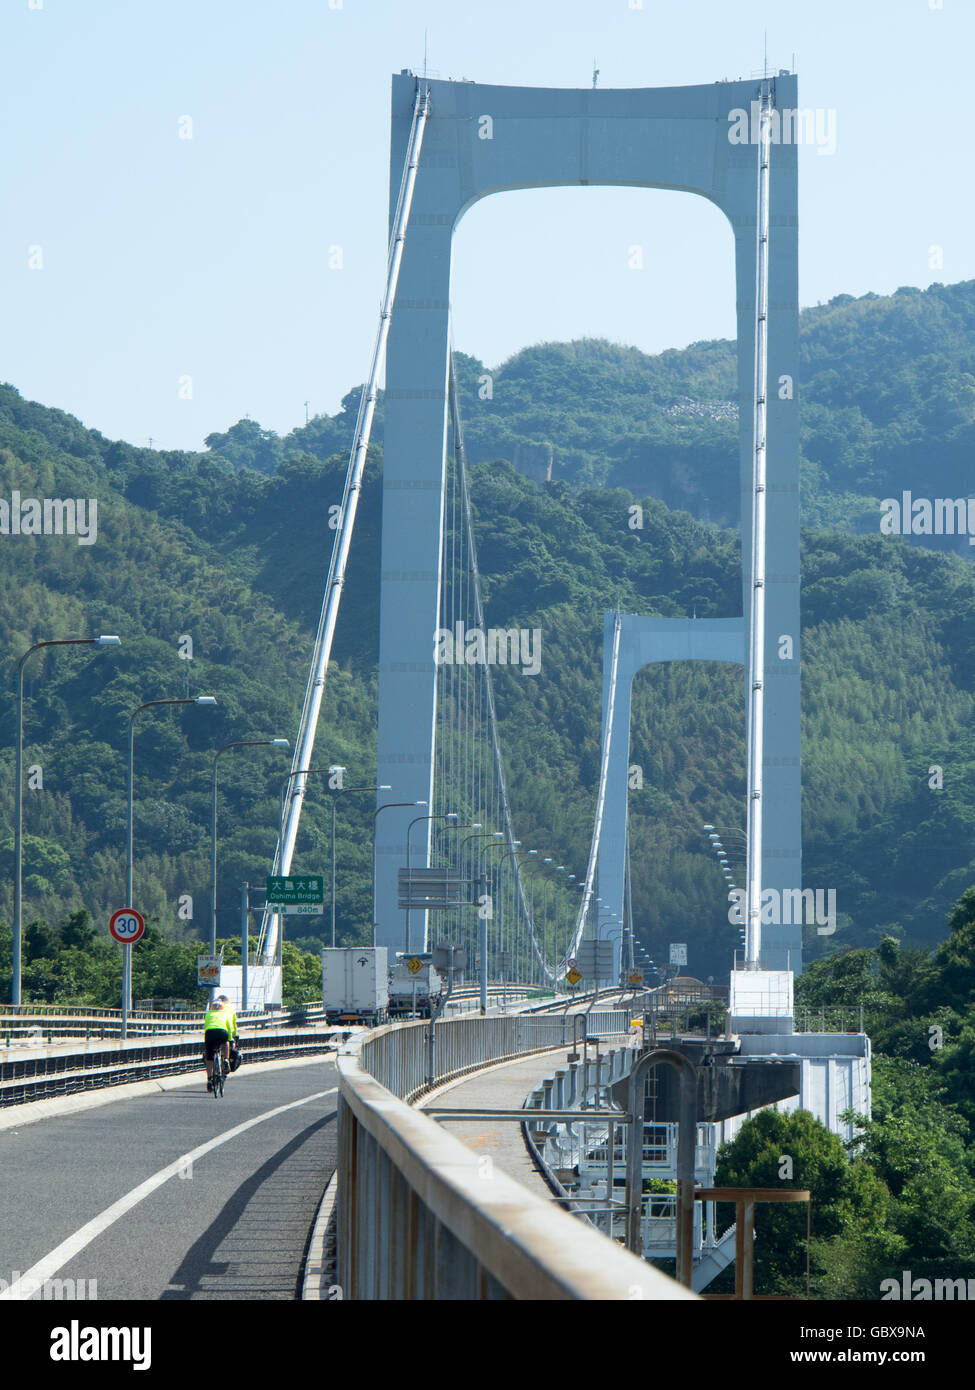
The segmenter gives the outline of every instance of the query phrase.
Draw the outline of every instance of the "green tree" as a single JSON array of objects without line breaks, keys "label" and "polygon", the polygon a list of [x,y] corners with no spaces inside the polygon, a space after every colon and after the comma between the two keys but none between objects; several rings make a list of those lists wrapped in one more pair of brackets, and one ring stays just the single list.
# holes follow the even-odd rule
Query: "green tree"
[{"label": "green tree", "polygon": [[322,998],[321,958],[315,955],[303,952],[291,943],[284,941],[282,949],[283,975],[282,990],[282,1001],[285,1007],[293,1008]]},{"label": "green tree", "polygon": [[889,1215],[890,1228],[905,1238],[907,1258],[915,1262],[951,1258],[970,1259],[975,1253],[975,1228],[972,1224],[975,1188],[966,1151],[967,1128],[965,1120],[946,1100],[947,1088],[933,1069],[905,1059],[878,1056],[874,1058],[872,1118],[862,1123],[862,1133],[855,1149],[885,1183],[893,1199]]},{"label": "green tree", "polygon": [[[817,1259],[812,1272],[818,1282],[828,1275],[834,1286],[843,1276],[838,1258],[829,1270],[822,1257],[824,1247],[838,1238],[854,1242],[868,1234],[881,1235],[885,1229],[889,1200],[888,1190],[865,1161],[849,1159],[840,1138],[802,1109],[786,1115],[767,1108],[741,1126],[733,1141],[719,1151],[715,1181],[718,1186],[808,1189],[811,1195],[811,1223],[817,1238]],[[756,1205],[755,1291],[803,1296],[805,1289],[807,1213],[805,1204]],[[728,1270],[721,1278],[725,1284],[733,1277]],[[791,1177],[779,1176],[791,1166]]]}]

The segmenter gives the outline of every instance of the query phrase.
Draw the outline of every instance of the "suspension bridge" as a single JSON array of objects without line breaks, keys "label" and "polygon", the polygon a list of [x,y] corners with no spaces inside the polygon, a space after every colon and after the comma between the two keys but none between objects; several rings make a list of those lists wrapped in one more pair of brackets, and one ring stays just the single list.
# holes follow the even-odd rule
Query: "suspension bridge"
[{"label": "suspension bridge", "polygon": [[[747,1113],[771,1103],[806,1106],[847,1138],[845,1109],[869,1110],[869,1042],[861,1033],[796,1032],[791,983],[802,961],[801,925],[762,923],[762,893],[800,889],[797,170],[795,145],[773,141],[774,116],[798,104],[793,73],[679,88],[564,90],[428,80],[406,71],[393,78],[389,247],[382,307],[353,441],[271,872],[292,873],[316,735],[328,717],[327,684],[383,366],[385,413],[372,942],[404,957],[445,944],[462,947],[479,987],[480,1014],[401,1024],[351,1039],[322,1034],[321,1048],[337,1050],[334,1087],[309,1089],[309,1103],[338,1092],[332,1179],[316,1220],[304,1284],[358,1298],[574,1298],[691,1298],[734,1262],[737,1297],[751,1297],[751,1220],[755,1202],[808,1198],[743,1188],[737,1225],[723,1233],[714,1226],[715,1202],[734,1199],[714,1187],[714,1153]],[[479,199],[514,188],[616,184],[681,191],[708,199],[724,212],[735,241],[742,557],[742,616],[722,620],[666,619],[611,611],[605,618],[600,756],[588,857],[574,875],[551,830],[535,847],[522,844],[508,783],[495,687],[497,665],[518,666],[525,680],[539,659],[535,632],[487,627],[449,314],[451,237],[460,218]],[[747,761],[744,947],[740,961],[730,941],[728,1006],[722,1032],[712,1031],[711,992],[690,983],[627,1000],[620,996],[620,968],[634,966],[635,929],[627,863],[630,690],[635,673],[652,662],[727,661],[741,666]],[[611,942],[606,998],[499,1010],[488,998],[488,979],[558,991],[586,943]],[[24,1268],[35,1278],[61,1270],[102,1228],[89,1226]],[[257,958],[267,970],[280,960],[281,918],[269,908],[261,921]],[[437,911],[410,905],[413,877],[439,874],[449,899]],[[492,1182],[483,1182],[480,1123],[505,1132]],[[200,1285],[200,1271],[187,1260],[166,1297]],[[755,127],[747,144],[729,139],[729,122],[750,111]],[[652,1198],[649,1179],[676,1178],[674,1197]],[[675,1258],[676,1283],[647,1262]],[[312,1047],[299,1020],[290,1051]],[[276,1117],[256,1103],[245,1127]],[[473,1126],[466,1146],[450,1130]],[[533,1172],[520,1173],[527,1144]],[[23,1281],[0,1297],[23,1297]]]},{"label": "suspension bridge", "polygon": [[[383,360],[386,364],[377,785],[395,788],[395,798],[376,798],[373,941],[394,951],[426,950],[431,944],[429,913],[400,914],[397,874],[414,852],[424,869],[448,860],[447,839],[456,839],[458,879],[492,886],[482,974],[504,961],[510,974],[526,982],[558,982],[586,936],[615,940],[614,978],[633,947],[632,905],[626,899],[628,719],[630,682],[647,661],[686,659],[735,660],[744,668],[748,735],[746,965],[780,974],[801,970],[801,928],[779,923],[761,941],[761,891],[794,889],[801,883],[799,718],[798,521],[796,179],[795,146],[772,144],[773,113],[796,106],[796,78],[787,72],[752,84],[717,83],[705,88],[570,92],[431,81],[406,72],[393,79],[389,255],[382,308],[367,382],[363,389],[273,870],[290,873],[339,611]],[[743,618],[702,624],[618,614],[607,620],[601,757],[591,846],[575,904],[557,881],[553,922],[537,919],[525,861],[533,854],[519,839],[505,782],[491,664],[526,664],[534,634],[485,627],[448,307],[451,237],[460,217],[478,199],[503,190],[555,184],[619,184],[684,189],[713,199],[726,213],[735,232],[738,287]],[[457,910],[433,929],[479,955],[473,914]],[[738,102],[759,117],[750,145],[729,140],[729,116]],[[265,962],[275,960],[281,922],[269,911],[262,924],[260,949]],[[541,859],[566,873],[557,845]],[[770,356],[778,391],[768,390]],[[461,840],[461,827],[483,831]]]}]

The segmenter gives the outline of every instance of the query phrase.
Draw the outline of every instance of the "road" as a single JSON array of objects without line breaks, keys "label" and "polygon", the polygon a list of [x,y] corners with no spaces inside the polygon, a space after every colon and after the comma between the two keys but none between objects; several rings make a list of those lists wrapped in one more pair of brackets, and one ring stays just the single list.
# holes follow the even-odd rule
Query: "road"
[{"label": "road", "polygon": [[335,1164],[337,1075],[334,1060],[321,1058],[292,1065],[245,1066],[228,1080],[224,1098],[217,1102],[206,1092],[205,1077],[179,1078],[172,1088],[0,1131],[0,1298],[42,1296],[21,1278],[75,1281],[49,1287],[46,1295],[146,1300],[234,1299],[289,1300],[297,1298],[305,1248],[321,1195]]}]

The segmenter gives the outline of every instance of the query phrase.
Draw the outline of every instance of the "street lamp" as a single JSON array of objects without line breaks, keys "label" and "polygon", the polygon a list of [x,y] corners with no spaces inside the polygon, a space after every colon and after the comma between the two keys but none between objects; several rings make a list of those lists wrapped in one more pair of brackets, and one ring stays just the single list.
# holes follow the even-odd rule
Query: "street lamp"
[{"label": "street lamp", "polygon": [[376,946],[376,933],[378,925],[376,920],[377,904],[377,859],[375,843],[376,829],[379,814],[388,809],[427,805],[427,800],[416,800],[411,802],[387,803],[377,808],[374,814],[374,858],[373,881],[373,918],[372,945]]},{"label": "street lamp", "polygon": [[[333,797],[331,801],[331,944],[334,949],[336,945],[336,856],[335,817],[337,798]],[[380,786],[358,787],[346,788],[342,787],[333,789],[339,794],[374,792],[378,790],[392,790],[391,784],[381,784]]]},{"label": "street lamp", "polygon": [[[129,718],[128,781],[127,851],[127,907],[133,908],[133,798],[134,776],[134,724],[136,717],[142,710],[167,705],[185,705],[214,706],[218,703],[213,696],[199,696],[197,697],[175,698],[144,702],[133,711]],[[131,1006],[131,945],[125,945],[123,959],[123,997],[121,1037],[124,1043],[127,1033],[127,1016]]]},{"label": "street lamp", "polygon": [[709,823],[705,823],[702,828],[708,832],[708,838],[719,862],[720,867],[727,883],[731,889],[735,888],[733,876],[730,870],[731,860],[723,845],[719,832],[737,834],[744,843],[744,847],[747,854],[748,837],[746,832],[736,827],[716,827]]},{"label": "street lamp", "polygon": [[213,760],[212,785],[212,822],[210,898],[211,902],[211,955],[216,956],[217,924],[217,822],[218,760],[222,754],[232,748],[258,746],[290,747],[289,740],[284,738],[274,738],[259,740],[235,741],[223,745],[216,753]]},{"label": "street lamp", "polygon": [[[419,816],[410,821],[407,828],[406,844],[407,852],[408,895],[411,890],[411,835],[413,826],[418,823],[436,820],[452,820],[456,821],[460,818],[456,813],[451,812],[440,814],[433,814],[425,816]],[[410,907],[408,907],[405,913],[405,927],[404,956],[409,954]]]},{"label": "street lamp", "polygon": [[[336,773],[344,773],[345,768],[338,765],[326,767],[299,769],[291,772],[283,781],[280,799],[281,806],[280,815],[279,845],[283,845],[284,835],[285,802],[288,785],[296,777],[308,777],[312,775],[332,775]],[[335,947],[336,913],[335,888],[336,866],[335,822],[335,799],[331,804],[331,928],[332,946]],[[366,792],[392,789],[387,783],[380,787],[355,787],[349,788],[339,787],[330,789],[339,793]],[[278,940],[283,945],[280,932]]]},{"label": "street lamp", "polygon": [[[499,918],[498,943],[500,974],[504,991],[510,974],[504,964],[505,926],[505,908],[503,870],[507,858],[517,859],[519,854],[532,854],[538,851],[520,850],[521,840],[513,840],[511,849],[505,851],[495,867],[498,874],[501,910]],[[517,890],[517,869],[513,889],[513,908],[516,924],[517,922],[518,908],[516,896]],[[502,1010],[506,1010],[506,992],[503,996]],[[486,850],[492,847],[487,846]]]},{"label": "street lamp", "polygon": [[622,986],[622,975],[623,971],[622,962],[622,941],[625,934],[625,926],[621,925],[619,930],[608,932],[603,939],[613,942],[620,940],[620,966],[617,975],[617,984]]},{"label": "street lamp", "polygon": [[[562,904],[556,903],[556,938],[558,938],[561,921],[563,914],[561,909],[564,905],[564,913],[566,933],[566,962],[569,957],[569,945],[571,930],[570,922],[571,902],[571,895],[568,893],[564,895]],[[576,875],[569,873],[566,879],[566,886],[570,888],[574,886],[580,886],[576,882]],[[558,966],[558,959],[555,964]]]},{"label": "street lamp", "polygon": [[[331,798],[331,944],[334,949],[336,943],[336,797]],[[302,769],[292,772],[283,782],[281,796],[281,822],[280,839],[283,844],[285,801],[286,793],[289,782],[298,776],[323,775],[327,774],[344,773],[345,767],[337,765],[326,767]],[[391,784],[382,784],[378,786],[350,787],[333,787],[329,789],[337,794],[346,794],[372,792],[392,789]]]},{"label": "street lamp", "polygon": [[[285,809],[285,802],[289,783],[297,777],[308,777],[314,774],[330,774],[334,772],[344,772],[345,768],[331,767],[324,767],[300,769],[294,770],[287,775],[283,781],[280,797],[281,806],[280,815],[281,829],[279,833],[283,840],[283,833]],[[302,787],[300,795],[304,796],[306,788]]]},{"label": "street lamp", "polygon": [[[529,930],[526,934],[526,964],[528,972],[526,983],[533,985],[535,978],[535,955],[530,948],[535,931],[534,880],[538,873],[543,871],[543,865],[553,862],[551,857],[540,859],[528,875],[530,888],[529,919]],[[538,850],[531,850],[527,852],[531,856],[538,856]],[[544,934],[543,937],[543,949],[541,954],[544,958]]]},{"label": "street lamp", "polygon": [[[547,951],[547,927],[549,900],[549,887],[551,886],[556,905],[556,914],[554,926],[553,947],[553,969],[556,979],[558,970],[558,928],[559,924],[558,909],[558,899],[555,895],[557,888],[557,880],[553,878],[545,878],[543,882],[543,953]],[[565,873],[565,865],[559,865],[554,870],[554,874]]]},{"label": "street lamp", "polygon": [[[530,889],[530,916],[532,933],[535,929],[534,888],[534,881],[537,874],[544,872],[544,866],[553,864],[554,860],[553,856],[546,856],[541,859],[539,863],[529,875]],[[543,878],[542,901],[542,907],[543,917],[541,943],[541,957],[544,962],[547,946],[546,936],[547,928],[546,900],[548,879]],[[533,973],[535,957],[533,953],[529,953],[529,966]],[[535,855],[539,852],[532,850],[528,854]]]},{"label": "street lamp", "polygon": [[[480,955],[479,983],[480,987],[480,1012],[483,1017],[486,1013],[487,1003],[487,946],[488,942],[487,923],[487,904],[480,904],[478,914],[478,922],[476,935],[477,951]],[[460,846],[458,861],[461,865],[464,846],[472,841],[496,840],[503,839],[503,832],[497,831],[466,837]],[[484,853],[492,846],[484,845]],[[478,856],[478,867],[482,857]]]},{"label": "street lamp", "polygon": [[[494,838],[502,837],[502,832],[484,832],[483,834],[467,836],[461,842],[458,847],[457,860],[460,873],[463,874],[464,858],[464,851],[466,846],[473,841],[482,841]],[[472,823],[471,829],[479,828],[479,823]],[[480,859],[478,855],[478,864]]]},{"label": "street lamp", "polygon": [[[503,866],[507,858],[518,853],[521,844],[521,840],[512,840],[512,849],[506,849],[495,866],[498,876],[500,899],[500,905],[498,939],[498,949],[500,953],[503,949],[504,937],[504,903]],[[489,849],[493,846],[485,846],[485,855]],[[503,832],[498,832],[499,835],[503,836]]]},{"label": "street lamp", "polygon": [[29,656],[42,648],[70,645],[94,645],[98,647],[121,646],[121,639],[114,635],[103,635],[95,638],[51,639],[33,644],[18,661],[18,712],[15,779],[16,791],[14,915],[12,950],[12,1004],[19,1007],[21,1002],[22,908],[23,798],[22,793],[24,691],[24,669]]},{"label": "street lamp", "polygon": [[737,827],[718,827],[709,823],[703,823],[702,827],[705,831],[712,832],[708,838],[718,838],[713,832],[728,833],[734,833],[747,841],[747,832]]}]

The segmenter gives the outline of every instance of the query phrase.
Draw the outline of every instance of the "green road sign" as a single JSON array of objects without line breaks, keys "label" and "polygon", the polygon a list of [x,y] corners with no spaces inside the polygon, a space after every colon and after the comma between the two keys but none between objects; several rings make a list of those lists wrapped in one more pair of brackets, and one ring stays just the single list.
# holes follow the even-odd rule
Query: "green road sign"
[{"label": "green road sign", "polygon": [[266,881],[267,904],[269,908],[312,906],[321,906],[324,901],[324,876],[290,875],[288,876],[267,876]]}]

